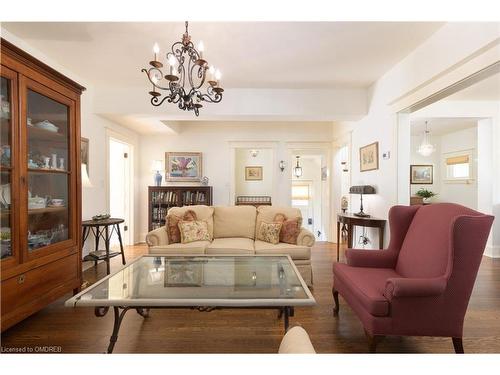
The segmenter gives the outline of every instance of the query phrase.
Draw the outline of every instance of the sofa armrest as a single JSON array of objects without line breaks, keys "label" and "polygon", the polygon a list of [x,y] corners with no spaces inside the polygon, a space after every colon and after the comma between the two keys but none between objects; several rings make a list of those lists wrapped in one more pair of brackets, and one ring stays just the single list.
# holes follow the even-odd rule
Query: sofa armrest
[{"label": "sofa armrest", "polygon": [[348,266],[357,267],[386,268],[393,268],[396,262],[398,253],[393,250],[369,250],[351,249],[347,249],[345,254]]},{"label": "sofa armrest", "polygon": [[168,234],[164,227],[160,227],[150,232],[146,235],[146,241],[147,245],[151,247],[151,246],[168,245],[169,242],[168,238]]},{"label": "sofa armrest", "polygon": [[384,295],[390,302],[393,298],[408,297],[426,297],[437,296],[443,294],[447,285],[447,280],[443,276],[438,278],[391,278],[386,281]]},{"label": "sofa armrest", "polygon": [[281,354],[316,354],[315,350],[311,342],[308,334],[302,327],[298,326],[294,326],[287,331],[281,342],[278,353]]},{"label": "sofa armrest", "polygon": [[315,238],[313,233],[307,229],[302,227],[300,232],[297,238],[297,245],[302,246],[312,247],[313,246],[315,242]]}]

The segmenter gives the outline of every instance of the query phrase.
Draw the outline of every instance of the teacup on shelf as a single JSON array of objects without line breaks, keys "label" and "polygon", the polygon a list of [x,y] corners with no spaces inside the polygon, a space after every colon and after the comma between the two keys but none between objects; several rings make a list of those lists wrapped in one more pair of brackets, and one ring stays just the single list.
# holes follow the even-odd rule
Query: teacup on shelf
[{"label": "teacup on shelf", "polygon": [[51,199],[49,203],[49,206],[52,207],[63,207],[64,205],[64,199]]}]

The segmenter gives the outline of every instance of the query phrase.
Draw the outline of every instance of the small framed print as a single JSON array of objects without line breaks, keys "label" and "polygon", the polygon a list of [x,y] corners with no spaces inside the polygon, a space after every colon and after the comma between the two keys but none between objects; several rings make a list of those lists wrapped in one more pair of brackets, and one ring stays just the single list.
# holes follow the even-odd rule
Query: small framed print
[{"label": "small framed print", "polygon": [[433,165],[410,165],[410,184],[433,184]]},{"label": "small framed print", "polygon": [[360,148],[359,153],[360,151],[360,171],[363,172],[368,171],[375,170],[379,169],[379,158],[378,141]]},{"label": "small framed print", "polygon": [[248,181],[259,181],[263,180],[263,167],[261,166],[247,166],[249,167],[245,167],[245,180]]}]

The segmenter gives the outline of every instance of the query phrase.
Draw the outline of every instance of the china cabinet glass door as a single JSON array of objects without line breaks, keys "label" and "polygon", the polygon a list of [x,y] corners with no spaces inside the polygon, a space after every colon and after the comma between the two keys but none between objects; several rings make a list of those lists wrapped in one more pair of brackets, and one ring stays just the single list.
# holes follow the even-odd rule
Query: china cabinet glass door
[{"label": "china cabinet glass door", "polygon": [[14,223],[17,216],[18,207],[16,207],[17,179],[18,172],[14,160],[15,153],[13,147],[17,138],[16,134],[17,116],[16,108],[17,88],[17,74],[3,66],[1,67],[0,90],[0,171],[0,244],[2,268],[9,264],[16,263],[20,260],[17,251],[17,231]]},{"label": "china cabinet glass door", "polygon": [[26,112],[22,118],[26,132],[26,160],[27,174],[25,191],[27,203],[27,221],[24,235],[27,242],[28,257],[30,258],[47,253],[50,249],[57,250],[59,244],[70,239],[73,232],[73,227],[71,219],[71,192],[75,190],[74,182],[71,178],[72,171],[71,148],[75,146],[71,144],[72,119],[74,117],[72,101],[33,82],[29,82],[25,87],[26,103]]}]

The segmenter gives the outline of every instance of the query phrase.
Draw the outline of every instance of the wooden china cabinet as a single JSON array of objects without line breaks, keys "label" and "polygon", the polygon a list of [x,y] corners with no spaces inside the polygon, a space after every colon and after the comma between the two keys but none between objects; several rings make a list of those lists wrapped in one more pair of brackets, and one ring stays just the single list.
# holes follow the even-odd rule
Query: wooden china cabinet
[{"label": "wooden china cabinet", "polygon": [[32,314],[66,293],[78,290],[81,284],[81,241],[80,237],[81,209],[80,166],[80,96],[84,88],[1,38],[1,102],[0,167],[1,175],[0,192],[1,224],[1,331],[6,329]]}]

